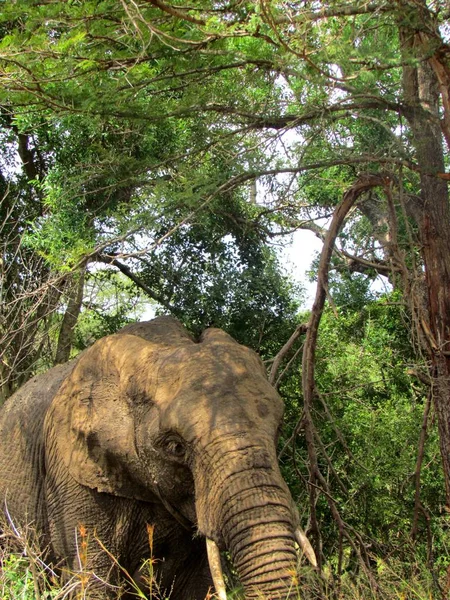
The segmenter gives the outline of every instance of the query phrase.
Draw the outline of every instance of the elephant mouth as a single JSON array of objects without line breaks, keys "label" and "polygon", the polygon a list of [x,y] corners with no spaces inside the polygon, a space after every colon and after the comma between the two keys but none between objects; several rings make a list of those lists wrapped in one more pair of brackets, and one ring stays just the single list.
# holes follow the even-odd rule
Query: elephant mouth
[{"label": "elephant mouth", "polygon": [[180,525],[186,530],[190,532],[195,530],[196,526],[194,522],[193,522],[186,516],[175,506],[168,501],[164,496],[161,491],[157,483],[155,488],[159,498],[161,502],[165,508]]}]

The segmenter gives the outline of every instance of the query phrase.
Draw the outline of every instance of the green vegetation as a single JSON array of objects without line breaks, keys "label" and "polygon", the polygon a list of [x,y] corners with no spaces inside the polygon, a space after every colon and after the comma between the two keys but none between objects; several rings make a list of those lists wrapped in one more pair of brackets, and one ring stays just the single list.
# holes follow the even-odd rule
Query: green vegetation
[{"label": "green vegetation", "polygon": [[[312,263],[311,279],[323,281],[327,300],[315,347],[314,397],[311,406],[305,400],[301,364],[305,328],[283,357],[273,378],[286,403],[285,427],[280,440],[280,462],[306,528],[322,559],[323,579],[305,572],[301,585],[303,597],[388,598],[438,598],[448,593],[450,473],[450,387],[450,214],[448,193],[450,133],[450,14],[445,0],[359,1],[308,3],[297,1],[222,1],[75,0],[68,2],[2,2],[0,31],[0,402],[35,374],[73,357],[97,339],[150,312],[174,314],[196,334],[209,325],[223,327],[241,342],[259,350],[269,369],[297,326],[310,322],[311,312],[301,312],[303,293],[281,266],[277,249],[296,231],[307,228],[326,241],[332,216],[351,191],[356,197],[339,232],[329,264]],[[42,566],[16,542],[2,552],[1,598],[65,597]],[[374,292],[381,276],[388,292]]]}]

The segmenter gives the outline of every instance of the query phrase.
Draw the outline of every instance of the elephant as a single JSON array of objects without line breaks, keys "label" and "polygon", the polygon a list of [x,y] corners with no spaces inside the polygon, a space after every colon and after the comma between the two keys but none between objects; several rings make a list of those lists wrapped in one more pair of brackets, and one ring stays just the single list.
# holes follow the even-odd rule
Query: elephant
[{"label": "elephant", "polygon": [[[124,570],[143,586],[142,562],[150,556],[149,535],[152,531],[152,563],[160,592],[175,600],[204,600],[214,584],[218,598],[226,598],[219,552],[227,549],[247,598],[289,598],[297,564],[299,545],[315,564],[314,552],[299,525],[299,515],[277,463],[276,442],[284,410],[282,399],[267,380],[263,363],[256,353],[236,341],[221,329],[209,328],[196,340],[175,318],[164,316],[145,322],[130,324],[115,334],[100,339],[73,361],[53,368],[29,381],[7,401],[0,411],[0,498],[8,517],[16,524],[32,524],[53,563],[62,562],[71,573],[80,568],[80,541],[85,543],[84,563],[95,575],[90,598],[115,597],[113,587]],[[110,586],[97,589],[98,580],[106,580]]]}]

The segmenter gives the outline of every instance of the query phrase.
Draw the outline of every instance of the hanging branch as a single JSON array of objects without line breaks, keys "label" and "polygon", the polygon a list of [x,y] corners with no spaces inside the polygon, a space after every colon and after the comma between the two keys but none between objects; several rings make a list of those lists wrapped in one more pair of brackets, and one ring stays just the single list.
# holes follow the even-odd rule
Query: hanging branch
[{"label": "hanging branch", "polygon": [[303,352],[302,369],[302,382],[304,401],[304,407],[302,421],[297,424],[295,435],[303,426],[308,453],[310,474],[309,487],[312,532],[315,538],[316,548],[320,568],[321,564],[320,547],[320,535],[315,508],[318,491],[317,484],[326,482],[318,466],[318,458],[314,438],[314,428],[311,411],[313,403],[315,383],[315,356],[319,325],[327,295],[329,266],[336,238],[348,213],[361,194],[374,187],[382,186],[386,187],[392,178],[385,174],[368,174],[361,175],[356,183],[346,192],[342,201],[335,210],[330,227],[325,238],[319,265],[316,295],[307,329]]}]

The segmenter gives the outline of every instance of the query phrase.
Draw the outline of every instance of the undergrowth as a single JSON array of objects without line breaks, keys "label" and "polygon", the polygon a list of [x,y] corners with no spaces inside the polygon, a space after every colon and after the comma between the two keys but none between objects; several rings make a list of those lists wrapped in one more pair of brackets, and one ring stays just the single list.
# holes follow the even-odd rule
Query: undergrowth
[{"label": "undergrowth", "polygon": [[[2,525],[0,552],[0,599],[5,600],[77,600],[106,597],[107,588],[118,599],[125,590],[100,581],[86,566],[89,540],[85,529],[81,526],[78,532],[79,562],[80,571],[60,573],[48,565],[43,554],[37,549],[34,533],[30,528],[23,532],[10,523]],[[376,559],[371,572],[355,574],[345,573],[338,581],[329,568],[325,568],[320,575],[308,567],[300,565],[297,574],[293,576],[293,593],[304,600],[439,600],[448,597],[449,588],[444,569],[437,575],[421,564],[411,555],[402,563],[389,560]],[[155,559],[151,558],[143,564],[142,572],[149,591],[145,593],[135,584],[127,571],[120,566],[114,556],[96,539],[102,550],[110,556],[112,563],[119,568],[133,595],[142,600],[170,600],[170,594],[162,593],[155,574]],[[244,596],[241,590],[229,591],[230,600],[242,600]],[[150,551],[153,543],[153,527],[148,527]],[[211,600],[216,596],[211,592],[205,600]]]}]

